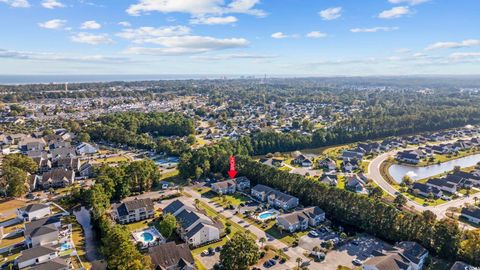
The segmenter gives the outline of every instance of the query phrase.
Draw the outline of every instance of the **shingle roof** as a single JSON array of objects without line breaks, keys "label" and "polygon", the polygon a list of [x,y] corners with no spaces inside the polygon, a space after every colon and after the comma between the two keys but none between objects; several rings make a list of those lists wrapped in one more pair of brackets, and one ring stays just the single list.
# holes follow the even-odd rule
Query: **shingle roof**
[{"label": "shingle roof", "polygon": [[[33,221],[29,223],[25,224],[25,229],[24,234],[25,236],[38,235],[39,228],[51,225],[58,222],[60,222],[61,215],[55,215],[57,216],[48,217]],[[45,232],[48,230],[46,229],[42,229],[41,232]],[[49,227],[52,228],[51,226]]]},{"label": "shingle roof", "polygon": [[50,208],[50,206],[46,204],[31,204],[21,208],[19,209],[21,210],[28,213],[37,211],[42,209],[49,208]]},{"label": "shingle roof", "polygon": [[56,252],[56,249],[50,246],[38,246],[36,247],[24,250],[21,252],[21,256],[18,257],[17,260],[20,263],[36,258]]},{"label": "shingle roof", "polygon": [[66,258],[57,258],[48,262],[44,263],[43,263],[31,268],[30,270],[55,270],[68,269],[70,262],[69,264],[70,259]]},{"label": "shingle roof", "polygon": [[172,214],[174,213],[184,206],[185,206],[185,204],[179,200],[175,200],[163,209],[164,214],[165,213],[169,213]]},{"label": "shingle roof", "polygon": [[195,264],[194,263],[194,259],[189,248],[187,244],[181,244],[177,245],[173,242],[169,242],[158,246],[152,247],[149,250],[149,254],[151,258],[154,265],[163,268],[169,268],[173,266],[184,266],[185,262],[191,265]]}]

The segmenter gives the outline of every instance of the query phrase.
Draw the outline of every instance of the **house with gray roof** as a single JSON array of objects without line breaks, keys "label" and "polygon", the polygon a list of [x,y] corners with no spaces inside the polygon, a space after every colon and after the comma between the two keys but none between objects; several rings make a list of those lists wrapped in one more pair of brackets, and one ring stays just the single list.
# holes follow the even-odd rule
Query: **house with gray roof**
[{"label": "house with gray roof", "polygon": [[461,217],[462,217],[473,223],[478,224],[480,225],[480,207],[466,207],[461,209]]},{"label": "house with gray roof", "polygon": [[299,203],[299,199],[295,197],[282,192],[264,185],[259,184],[252,188],[251,193],[252,196],[263,202],[267,202],[269,204],[274,207],[281,208],[287,210],[297,207]]},{"label": "house with gray roof", "polygon": [[215,222],[195,208],[190,206],[179,200],[175,200],[163,209],[163,214],[172,214],[176,219],[179,225],[178,232],[181,237],[191,246],[194,247],[220,240],[220,235],[221,225]]},{"label": "house with gray roof", "polygon": [[66,169],[67,168],[56,168],[42,174],[41,186],[45,189],[54,188],[59,188],[68,186],[73,184],[75,179],[75,175],[74,171]]},{"label": "house with gray roof", "polygon": [[113,218],[120,224],[125,224],[129,223],[136,222],[154,217],[154,206],[153,201],[149,198],[144,199],[136,199],[124,202],[117,206],[112,213]]},{"label": "house with gray roof", "polygon": [[43,263],[49,261],[58,257],[58,249],[51,245],[47,245],[45,246],[38,246],[28,249],[21,251],[21,255],[15,260],[17,264],[20,269],[34,265]]},{"label": "house with gray roof", "polygon": [[59,257],[49,261],[45,263],[39,264],[29,269],[30,270],[66,270],[73,269],[71,258],[67,256],[63,256],[65,257]]},{"label": "house with gray roof", "polygon": [[25,224],[24,234],[26,243],[28,247],[33,247],[41,245],[54,244],[58,243],[60,233],[59,229],[61,226],[61,220],[59,215],[44,218],[30,222]]},{"label": "house with gray roof", "polygon": [[422,269],[429,254],[427,250],[416,242],[405,241],[398,243],[395,247],[384,252],[376,251],[372,253],[373,257],[372,257],[365,262],[362,267],[363,270],[420,270]]},{"label": "house with gray roof", "polygon": [[277,225],[281,225],[286,231],[293,232],[301,230],[306,230],[310,226],[314,227],[318,225],[325,220],[325,213],[321,208],[314,206],[316,207],[311,207],[301,210],[286,214],[280,215],[276,218]]},{"label": "house with gray roof", "polygon": [[23,220],[25,222],[36,220],[42,218],[43,218],[52,214],[51,210],[50,205],[46,204],[31,204],[24,207],[18,208],[17,211],[17,217],[19,220]]}]

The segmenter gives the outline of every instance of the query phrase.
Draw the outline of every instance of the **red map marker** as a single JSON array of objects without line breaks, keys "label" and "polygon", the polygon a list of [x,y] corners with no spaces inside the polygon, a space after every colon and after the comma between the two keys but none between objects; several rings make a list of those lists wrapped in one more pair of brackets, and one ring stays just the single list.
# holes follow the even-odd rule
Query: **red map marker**
[{"label": "red map marker", "polygon": [[231,179],[235,178],[235,177],[237,173],[237,171],[235,169],[235,160],[234,156],[230,156],[230,171],[229,169],[228,174]]}]

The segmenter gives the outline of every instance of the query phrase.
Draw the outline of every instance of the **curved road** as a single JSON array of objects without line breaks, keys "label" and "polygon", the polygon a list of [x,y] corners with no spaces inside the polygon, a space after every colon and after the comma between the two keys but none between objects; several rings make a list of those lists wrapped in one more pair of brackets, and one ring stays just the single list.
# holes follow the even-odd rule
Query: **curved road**
[{"label": "curved road", "polygon": [[[387,182],[382,176],[380,172],[380,165],[390,157],[393,157],[398,151],[402,151],[406,149],[396,150],[385,153],[376,157],[370,162],[368,170],[367,177],[375,182],[387,193],[395,197],[398,191]],[[418,211],[422,212],[426,210],[429,210],[436,214],[438,219],[446,218],[445,212],[446,214],[447,209],[451,207],[460,207],[467,203],[474,204],[474,198],[477,196],[473,195],[472,196],[466,197],[461,198],[447,202],[437,206],[424,206],[417,203],[412,200],[408,199],[407,206],[415,209]],[[470,228],[475,228],[466,224],[464,225]]]}]

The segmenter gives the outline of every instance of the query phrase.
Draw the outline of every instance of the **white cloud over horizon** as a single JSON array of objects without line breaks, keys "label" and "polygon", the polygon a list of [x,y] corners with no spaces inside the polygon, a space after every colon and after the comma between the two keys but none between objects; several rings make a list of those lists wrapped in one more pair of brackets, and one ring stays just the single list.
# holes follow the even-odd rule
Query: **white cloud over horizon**
[{"label": "white cloud over horizon", "polygon": [[409,7],[407,6],[397,6],[399,7],[394,7],[391,9],[382,11],[378,16],[378,18],[385,19],[393,19],[400,18],[406,15],[411,14],[411,11]]},{"label": "white cloud over horizon", "polygon": [[320,18],[321,16],[323,20],[328,20],[326,21],[333,20],[340,18],[342,14],[342,7],[331,7],[333,8],[328,8],[319,12]]}]

